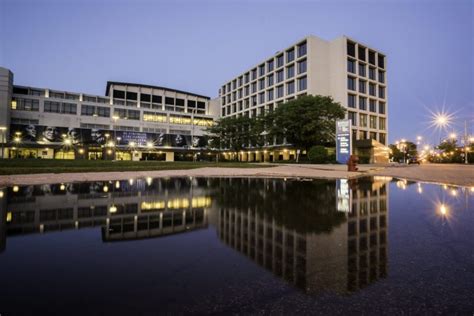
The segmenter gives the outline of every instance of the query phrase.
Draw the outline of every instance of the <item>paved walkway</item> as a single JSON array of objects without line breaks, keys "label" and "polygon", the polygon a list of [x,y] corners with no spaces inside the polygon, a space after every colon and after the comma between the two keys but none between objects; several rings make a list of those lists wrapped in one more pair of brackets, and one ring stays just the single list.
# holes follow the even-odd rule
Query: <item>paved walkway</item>
[{"label": "paved walkway", "polygon": [[160,177],[180,177],[184,176],[201,177],[272,177],[283,178],[287,177],[310,178],[324,178],[328,179],[343,178],[354,178],[369,175],[387,176],[419,181],[468,186],[474,186],[474,165],[444,165],[437,164],[415,165],[411,166],[391,164],[383,165],[367,165],[359,166],[359,172],[348,172],[346,165],[309,165],[281,164],[271,168],[202,168],[186,170],[143,171],[139,172],[128,171],[124,172],[84,173],[44,174],[0,176],[0,186],[20,185],[93,181],[124,180],[133,178]]}]

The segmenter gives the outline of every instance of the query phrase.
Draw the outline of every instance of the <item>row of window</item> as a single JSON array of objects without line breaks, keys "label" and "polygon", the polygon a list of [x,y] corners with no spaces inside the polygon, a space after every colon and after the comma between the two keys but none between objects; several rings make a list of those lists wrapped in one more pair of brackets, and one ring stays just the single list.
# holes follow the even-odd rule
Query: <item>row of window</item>
[{"label": "row of window", "polygon": [[[356,108],[356,104],[357,96],[352,94],[348,94],[348,107],[352,108]],[[359,96],[359,109],[362,110],[367,111],[367,98],[362,96]],[[377,101],[373,99],[369,99],[369,105],[368,103],[369,111],[375,113],[377,112]],[[382,114],[386,114],[385,102],[383,102],[379,101],[378,108],[378,113]]]},{"label": "row of window", "polygon": [[[348,117],[351,121],[353,126],[368,127],[374,129],[386,130],[386,119],[382,117],[378,117],[376,116],[359,113],[359,115],[358,116],[356,112],[349,111],[348,113]],[[378,128],[377,125],[377,120],[378,122]]]},{"label": "row of window", "polygon": [[[68,103],[63,103],[55,101],[44,101],[45,107],[45,112],[59,113],[64,114],[76,114],[76,104]],[[39,111],[39,100],[35,99],[28,99],[13,97],[11,104],[11,109],[25,111]],[[81,115],[86,116],[91,116],[110,117],[110,107],[105,107],[90,105],[81,105]],[[205,106],[205,102],[188,100],[188,112],[193,112],[197,114],[206,114]],[[175,102],[175,98],[170,98],[169,104],[165,106],[164,111],[185,112],[184,104],[184,100],[180,99],[176,99],[176,105],[168,105]],[[159,110],[163,110],[163,105],[155,105],[152,107]],[[150,104],[143,104],[145,108],[150,108]]]},{"label": "row of window", "polygon": [[[162,104],[163,100],[162,96],[146,94],[141,92],[140,97],[140,107],[149,107],[151,103]],[[113,98],[116,99],[138,101],[138,93],[134,92],[118,90],[113,90]],[[165,97],[165,105],[175,105],[181,107],[185,107],[185,100],[180,98]],[[191,100],[187,100],[187,104],[188,108],[192,108],[205,109],[207,105],[202,101]]]},{"label": "row of window", "polygon": [[237,88],[249,83],[250,81],[255,80],[259,77],[263,77],[264,75],[269,73],[276,69],[284,66],[286,60],[286,65],[294,61],[296,56],[299,58],[305,56],[307,52],[307,46],[306,41],[297,45],[295,51],[295,46],[289,49],[255,68],[234,80],[221,87],[221,93],[225,94]]},{"label": "row of window", "polygon": [[[371,83],[361,79],[357,80],[357,78],[349,76],[348,75],[347,82],[347,88],[352,91],[357,91],[364,94],[367,94],[367,82],[368,84],[368,94],[371,96],[377,96],[382,99],[386,98],[385,97],[385,87],[379,85],[378,88],[378,95],[377,92],[377,84]],[[358,81],[358,85],[356,85],[357,81]]]},{"label": "row of window", "polygon": [[[214,120],[207,118],[196,117],[192,118],[188,116],[176,116],[170,115],[169,122],[173,124],[182,124],[191,125],[191,124],[199,126],[212,126]],[[157,122],[163,123],[168,121],[167,115],[163,113],[148,112],[144,112],[143,119],[144,121]]]},{"label": "row of window", "polygon": [[[222,108],[222,116],[228,116],[244,110],[245,112],[241,114],[250,117],[250,116],[254,117],[258,115],[263,115],[265,112],[265,107],[268,112],[272,112],[276,107],[284,103],[295,99],[295,97],[290,97],[290,98],[276,102],[276,105],[272,103],[268,104],[265,106],[259,106],[258,108],[254,108],[250,110],[248,110],[250,103],[240,101],[231,105]],[[306,95],[306,93],[303,93],[296,96],[298,97]]]},{"label": "row of window", "polygon": [[[243,89],[244,95],[241,88],[238,92],[233,93],[231,99],[231,95],[228,95],[227,98],[223,97],[221,103],[223,106],[227,104],[243,97],[247,97],[249,94],[249,85]],[[284,93],[284,86],[283,84],[267,91],[267,100],[269,101],[273,100],[274,96],[274,89],[276,92],[276,98],[283,97]],[[298,91],[302,91],[307,89],[307,76],[296,79]],[[295,81],[291,81],[286,84],[287,90],[287,94],[291,94],[295,92]],[[264,79],[259,81],[259,91],[265,90],[265,83]],[[252,94],[257,92],[257,83],[253,83],[251,92]],[[269,85],[267,87],[273,86],[273,77],[268,81]],[[259,94],[259,101],[262,97],[262,95],[266,95],[264,91]],[[277,83],[283,82],[283,77],[282,79],[277,78]],[[253,98],[257,99],[256,95],[251,97]]]},{"label": "row of window", "polygon": [[73,103],[58,102],[52,101],[44,101],[44,112],[56,113],[65,114],[72,114],[76,115],[77,113],[77,104]]},{"label": "row of window", "polygon": [[[356,74],[356,65],[358,65],[357,70],[357,74],[362,77],[367,77],[367,65],[364,64],[359,62],[358,64],[353,60],[352,59],[348,59],[347,64],[347,71],[351,73]],[[378,70],[374,67],[369,66],[368,77],[372,80],[377,80],[377,71],[378,73],[378,81],[381,83],[385,83],[385,71],[381,70]]]},{"label": "row of window", "polygon": [[297,92],[303,91],[307,89],[307,77],[301,77],[303,78],[298,78],[296,82],[297,86],[295,88],[295,81],[293,81],[286,83],[286,94],[285,91],[285,85],[281,85],[276,87],[275,89],[271,89],[265,92],[262,92],[257,95],[252,96],[244,100],[238,102],[240,108],[243,104],[245,108],[272,101],[276,98],[277,99],[284,97],[286,95],[290,95],[295,93],[297,88]]},{"label": "row of window", "polygon": [[[381,68],[385,68],[385,56],[372,50],[366,48],[359,44],[349,41],[347,43],[347,55],[358,59],[364,61],[368,61],[371,65],[377,66]],[[355,55],[357,51],[357,56]]]}]

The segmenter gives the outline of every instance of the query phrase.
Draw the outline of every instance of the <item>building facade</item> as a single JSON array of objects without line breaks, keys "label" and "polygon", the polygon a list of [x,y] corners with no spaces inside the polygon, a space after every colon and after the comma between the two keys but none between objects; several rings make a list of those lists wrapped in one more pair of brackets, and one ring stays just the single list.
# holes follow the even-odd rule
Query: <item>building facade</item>
[{"label": "building facade", "polygon": [[[108,82],[104,96],[15,85],[13,72],[0,66],[0,141],[5,148],[0,152],[3,157],[78,159],[167,160],[196,159],[197,154],[207,149],[206,157],[212,158],[218,151],[210,152],[204,129],[220,117],[248,116],[253,117],[272,111],[282,104],[304,95],[328,95],[347,109],[346,118],[352,121],[352,138],[355,148],[354,153],[362,155],[368,154],[372,162],[381,162],[388,157],[387,144],[388,123],[387,110],[387,63],[385,54],[344,36],[328,42],[315,36],[308,36],[259,63],[221,86],[218,97],[212,100],[206,96],[158,86],[119,82]],[[296,151],[286,144],[277,144],[275,139],[265,150],[247,151],[239,153],[222,152],[224,159],[238,158],[244,161],[265,161],[288,160],[296,157]],[[365,140],[359,149],[356,144]]]},{"label": "building facade", "polygon": [[253,117],[273,110],[281,104],[303,95],[319,95],[330,96],[347,109],[346,118],[352,120],[352,136],[353,140],[373,139],[387,146],[388,121],[387,116],[387,92],[386,71],[387,63],[385,54],[374,49],[344,36],[331,41],[327,41],[314,36],[308,36],[261,62],[222,85],[219,91],[219,98],[222,117],[243,116]]},{"label": "building facade", "polygon": [[3,143],[9,143],[3,154],[7,157],[72,159],[77,158],[87,159],[154,160],[175,160],[175,153],[180,154],[196,151],[207,146],[204,136],[204,129],[213,123],[218,114],[217,107],[213,107],[209,97],[178,90],[155,86],[116,82],[108,82],[104,96],[13,85],[13,73],[4,68],[0,68],[1,78],[0,105],[1,117],[0,126],[5,127],[2,131]]}]

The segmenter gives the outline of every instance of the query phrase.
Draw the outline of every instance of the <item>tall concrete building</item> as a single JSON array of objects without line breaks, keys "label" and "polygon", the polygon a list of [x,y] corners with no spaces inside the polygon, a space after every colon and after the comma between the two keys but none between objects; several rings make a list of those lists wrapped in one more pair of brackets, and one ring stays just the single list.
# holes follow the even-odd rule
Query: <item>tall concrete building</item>
[{"label": "tall concrete building", "polygon": [[352,140],[375,140],[387,146],[387,133],[388,129],[387,112],[387,89],[386,74],[387,66],[386,55],[373,48],[344,36],[331,41],[327,41],[314,36],[309,36],[276,53],[223,84],[219,91],[219,97],[222,117],[228,117],[246,115],[250,117],[261,115],[267,111],[272,111],[283,103],[304,95],[319,95],[330,96],[347,109],[347,118],[352,121]]}]

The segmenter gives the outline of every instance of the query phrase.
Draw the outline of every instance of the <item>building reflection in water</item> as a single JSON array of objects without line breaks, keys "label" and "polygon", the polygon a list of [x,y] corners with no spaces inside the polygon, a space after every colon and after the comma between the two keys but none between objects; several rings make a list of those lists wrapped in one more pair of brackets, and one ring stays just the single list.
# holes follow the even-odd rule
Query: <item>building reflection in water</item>
[{"label": "building reflection in water", "polygon": [[32,233],[42,233],[97,226],[102,227],[102,239],[106,241],[155,237],[208,227],[208,209],[211,205],[211,198],[205,195],[204,185],[205,179],[169,178],[167,179],[137,179],[133,180],[64,184],[12,187],[5,190],[0,202],[1,220],[0,227],[0,250],[5,249],[6,235],[11,236]]},{"label": "building reflection in water", "polygon": [[331,181],[284,181],[273,179],[220,179],[220,197],[218,223],[218,234],[220,239],[229,246],[245,255],[277,276],[309,293],[319,293],[325,291],[340,293],[350,293],[387,276],[387,248],[388,184],[385,179],[362,180],[338,183]]}]

